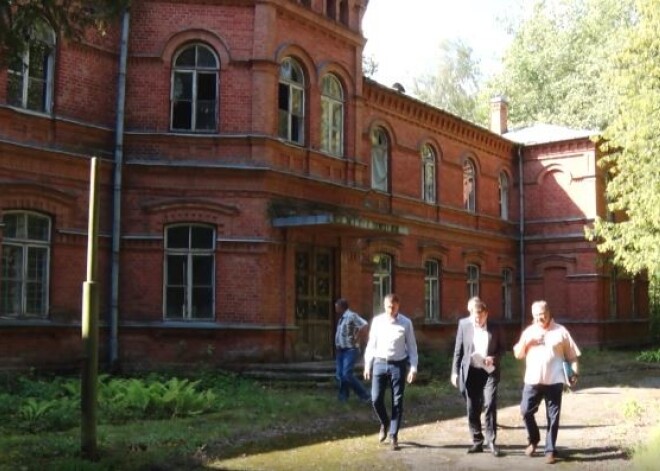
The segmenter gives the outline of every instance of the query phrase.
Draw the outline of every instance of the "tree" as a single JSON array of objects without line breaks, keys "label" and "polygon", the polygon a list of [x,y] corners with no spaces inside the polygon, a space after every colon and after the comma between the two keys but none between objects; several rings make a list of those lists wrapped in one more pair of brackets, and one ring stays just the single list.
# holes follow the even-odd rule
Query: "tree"
[{"label": "tree", "polygon": [[122,9],[128,6],[130,0],[0,0],[0,65],[5,65],[14,61],[22,55],[35,33],[35,29],[45,25],[60,35],[66,38],[80,38],[88,28],[94,27],[101,31],[105,29],[109,21],[118,16]]},{"label": "tree", "polygon": [[610,58],[620,46],[620,36],[631,28],[634,17],[633,0],[537,0],[532,9],[530,15],[517,26],[513,26],[514,34],[513,42],[505,54],[502,72],[486,85],[490,96],[505,95],[510,103],[510,120],[513,127],[543,122],[585,129],[604,129],[610,118],[612,91],[601,79],[610,66]]},{"label": "tree", "polygon": [[477,110],[477,100],[479,88],[480,70],[478,61],[472,57],[472,49],[459,39],[454,40],[444,40],[440,45],[440,51],[441,55],[436,74],[429,74],[413,81],[413,94],[421,100],[431,104],[471,121],[476,122],[480,121]]},{"label": "tree", "polygon": [[636,25],[619,38],[622,47],[610,64],[610,71],[605,77],[605,84],[614,90],[612,108],[616,111],[610,124],[605,131],[602,149],[610,154],[601,162],[606,166],[609,176],[607,191],[610,212],[618,217],[598,218],[592,230],[587,232],[588,237],[598,240],[598,248],[602,252],[611,254],[614,262],[634,274],[645,270],[652,275],[660,274],[660,136],[657,131],[660,124],[660,12],[660,0],[637,0]]}]

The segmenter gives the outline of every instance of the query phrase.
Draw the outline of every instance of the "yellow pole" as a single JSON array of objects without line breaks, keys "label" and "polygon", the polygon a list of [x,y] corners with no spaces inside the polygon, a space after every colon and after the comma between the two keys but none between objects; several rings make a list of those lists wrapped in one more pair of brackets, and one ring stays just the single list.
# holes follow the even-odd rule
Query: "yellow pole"
[{"label": "yellow pole", "polygon": [[83,297],[81,330],[83,346],[83,360],[81,382],[81,450],[83,457],[94,460],[98,458],[96,426],[97,422],[97,410],[98,350],[98,286],[96,282],[97,260],[98,216],[99,202],[98,164],[97,157],[93,157],[91,161],[89,207],[88,231],[87,270],[86,280],[83,284]]}]

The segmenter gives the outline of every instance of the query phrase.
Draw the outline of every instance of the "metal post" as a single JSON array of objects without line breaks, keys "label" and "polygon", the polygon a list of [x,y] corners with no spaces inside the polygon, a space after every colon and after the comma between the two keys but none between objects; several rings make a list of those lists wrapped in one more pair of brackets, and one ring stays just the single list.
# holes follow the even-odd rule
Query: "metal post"
[{"label": "metal post", "polygon": [[97,426],[97,410],[98,350],[98,308],[99,304],[98,287],[96,282],[97,262],[98,212],[99,207],[98,182],[98,167],[97,158],[93,157],[91,160],[88,231],[87,270],[86,280],[83,284],[83,297],[81,330],[83,346],[83,361],[81,381],[81,411],[82,415],[81,428],[81,450],[83,457],[94,460],[98,458],[96,426]]}]

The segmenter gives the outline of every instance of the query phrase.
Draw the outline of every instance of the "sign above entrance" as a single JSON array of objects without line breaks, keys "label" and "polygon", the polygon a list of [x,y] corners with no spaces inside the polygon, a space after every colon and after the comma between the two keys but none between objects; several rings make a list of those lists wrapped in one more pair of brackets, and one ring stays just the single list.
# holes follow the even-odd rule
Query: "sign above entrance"
[{"label": "sign above entrance", "polygon": [[407,227],[398,225],[379,222],[355,216],[340,215],[328,213],[323,214],[290,216],[286,217],[277,217],[272,220],[273,227],[306,227],[333,226],[339,228],[343,227],[362,230],[366,232],[377,233],[382,233],[398,235],[407,235],[409,232]]}]

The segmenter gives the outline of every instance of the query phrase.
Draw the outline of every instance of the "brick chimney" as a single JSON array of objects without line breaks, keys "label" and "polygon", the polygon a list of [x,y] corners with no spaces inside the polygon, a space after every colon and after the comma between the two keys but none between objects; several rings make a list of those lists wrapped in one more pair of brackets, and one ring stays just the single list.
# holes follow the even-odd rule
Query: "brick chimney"
[{"label": "brick chimney", "polygon": [[508,104],[506,100],[503,96],[498,96],[491,99],[490,104],[490,130],[500,135],[507,132],[508,112]]}]

